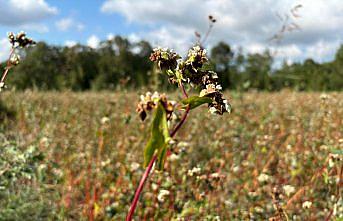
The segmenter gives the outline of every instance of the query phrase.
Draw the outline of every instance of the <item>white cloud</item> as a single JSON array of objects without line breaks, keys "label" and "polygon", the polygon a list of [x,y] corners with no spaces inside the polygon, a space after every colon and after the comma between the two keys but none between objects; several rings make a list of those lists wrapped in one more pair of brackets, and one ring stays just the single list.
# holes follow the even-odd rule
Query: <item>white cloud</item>
[{"label": "white cloud", "polygon": [[3,38],[1,39],[0,40],[0,62],[1,62],[7,59],[9,55],[10,51],[10,44],[7,38]]},{"label": "white cloud", "polygon": [[70,48],[71,47],[75,46],[77,43],[76,41],[70,40],[66,40],[64,44],[65,46]]},{"label": "white cloud", "polygon": [[37,23],[32,23],[28,24],[24,24],[19,26],[22,30],[29,31],[33,31],[43,34],[41,33],[45,33],[49,32],[49,27],[46,25],[41,24]]},{"label": "white cloud", "polygon": [[248,53],[262,53],[266,50],[266,46],[260,43],[254,43],[250,44],[245,47]]},{"label": "white cloud", "polygon": [[129,37],[127,37],[130,42],[135,43],[140,42],[138,41],[142,40],[137,34],[133,33],[132,33],[127,36]]},{"label": "white cloud", "polygon": [[83,24],[76,21],[72,18],[63,18],[59,20],[55,23],[55,24],[58,30],[63,31],[67,31],[73,28],[74,28],[79,31],[82,31],[84,29],[84,25]]},{"label": "white cloud", "polygon": [[58,11],[56,7],[51,6],[43,0],[0,0],[0,24],[10,26],[16,26],[38,22],[57,14]]},{"label": "white cloud", "polygon": [[110,34],[107,34],[107,40],[111,40],[116,36],[112,33],[108,33]]},{"label": "white cloud", "polygon": [[306,56],[320,62],[323,62],[328,60],[328,58],[333,58],[337,50],[340,46],[340,42],[336,41],[337,42],[328,42],[320,41],[315,44],[306,48]]},{"label": "white cloud", "polygon": [[[138,1],[116,0],[106,0],[101,7],[102,13],[118,13],[124,16],[128,22],[147,26],[146,31],[137,34],[142,38],[147,39],[162,46],[175,47],[176,50],[186,50],[194,40],[194,30],[204,34],[208,28],[207,15],[213,15],[217,21],[207,43],[213,45],[219,41],[224,41],[234,45],[240,45],[248,52],[261,52],[267,47],[277,51],[278,59],[289,57],[296,59],[304,58],[313,47],[317,48],[319,43],[322,42],[320,56],[331,56],[325,51],[330,51],[332,47],[330,42],[342,42],[343,30],[343,5],[342,0],[281,0],[277,1],[271,0],[261,0],[257,1],[249,0],[208,0],[204,1],[194,0],[185,0],[181,2],[177,0],[162,1],[158,0],[142,0]],[[275,14],[283,15],[286,13],[290,14],[290,9],[299,4],[303,4],[297,13],[302,17],[294,18],[290,22],[294,21],[300,26],[302,30],[287,33],[279,44],[270,44],[267,39],[271,37],[281,28],[282,24]]]},{"label": "white cloud", "polygon": [[87,41],[87,45],[92,48],[94,49],[98,48],[98,47],[100,43],[100,39],[95,35],[93,35],[89,37]]}]

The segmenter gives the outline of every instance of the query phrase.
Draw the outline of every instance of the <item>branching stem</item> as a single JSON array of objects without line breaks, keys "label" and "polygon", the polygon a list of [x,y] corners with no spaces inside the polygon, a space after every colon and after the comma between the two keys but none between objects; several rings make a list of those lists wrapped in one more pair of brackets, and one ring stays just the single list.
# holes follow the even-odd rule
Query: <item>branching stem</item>
[{"label": "branching stem", "polygon": [[[154,155],[152,159],[150,161],[141,179],[138,187],[136,190],[134,198],[131,204],[129,212],[126,218],[126,221],[131,221],[138,203],[139,199],[140,196],[143,190],[145,184],[152,170],[154,164],[157,158],[157,155]],[[170,137],[174,137],[177,132],[182,126],[186,120],[188,116],[190,109],[190,107],[188,106],[180,121],[170,133]],[[182,83],[183,82],[179,82],[179,85],[185,98],[189,97],[188,96],[186,91]]]}]

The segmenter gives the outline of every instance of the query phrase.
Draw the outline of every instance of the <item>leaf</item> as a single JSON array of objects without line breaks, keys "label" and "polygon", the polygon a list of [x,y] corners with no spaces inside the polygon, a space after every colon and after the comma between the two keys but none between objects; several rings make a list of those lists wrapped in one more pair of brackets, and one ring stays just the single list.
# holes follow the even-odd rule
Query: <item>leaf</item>
[{"label": "leaf", "polygon": [[194,96],[190,97],[181,101],[182,103],[186,105],[190,105],[190,109],[193,109],[203,104],[207,103],[211,103],[212,101],[212,99],[208,97],[201,97],[197,96]]},{"label": "leaf", "polygon": [[166,158],[167,148],[167,144],[165,145],[161,148],[160,149],[158,153],[158,156],[156,164],[158,170],[163,170],[164,163]]},{"label": "leaf", "polygon": [[164,108],[161,103],[159,103],[154,113],[154,115],[151,127],[151,132],[149,140],[145,148],[144,153],[144,166],[146,167],[149,163],[157,149],[158,153],[158,161],[161,165],[161,169],[163,166],[162,161],[165,161],[163,160],[167,147],[168,143],[170,139],[170,135],[168,129],[166,113]]}]

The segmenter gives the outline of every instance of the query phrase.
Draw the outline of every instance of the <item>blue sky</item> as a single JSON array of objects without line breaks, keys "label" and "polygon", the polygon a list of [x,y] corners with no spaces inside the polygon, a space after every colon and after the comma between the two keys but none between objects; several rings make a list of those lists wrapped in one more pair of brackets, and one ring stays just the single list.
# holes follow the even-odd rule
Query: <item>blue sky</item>
[{"label": "blue sky", "polygon": [[137,25],[126,22],[124,17],[118,13],[114,14],[106,14],[102,12],[100,7],[104,1],[100,0],[45,0],[49,7],[57,10],[47,15],[39,21],[22,25],[12,25],[0,24],[0,32],[4,36],[7,31],[12,31],[16,32],[23,29],[31,35],[34,39],[47,41],[54,44],[63,44],[67,41],[77,41],[86,43],[90,36],[94,35],[104,39],[109,33],[113,33],[123,35],[128,35],[143,28]]},{"label": "blue sky", "polygon": [[[310,56],[317,61],[327,61],[333,58],[336,50],[342,42],[343,30],[343,0],[337,0],[241,0],[135,0],[0,0],[0,59],[4,59],[8,49],[8,45],[6,41],[6,32],[24,30],[36,40],[42,40],[54,44],[69,46],[79,42],[96,48],[99,41],[114,35],[123,35],[134,41],[144,39],[149,41],[155,46],[170,47],[183,53],[195,42],[194,31],[204,33],[208,26],[207,18],[209,14],[214,15],[218,20],[207,43],[208,48],[214,45],[219,41],[224,41],[230,44],[235,49],[242,47],[245,53],[263,52],[267,48],[273,52],[280,63],[284,59],[288,62],[301,61]],[[281,29],[283,22],[279,19],[285,19],[287,15],[289,19],[287,23],[296,23],[301,29],[286,33],[280,42],[271,42],[267,40]],[[294,15],[291,11],[292,7],[301,4],[302,6]]]}]

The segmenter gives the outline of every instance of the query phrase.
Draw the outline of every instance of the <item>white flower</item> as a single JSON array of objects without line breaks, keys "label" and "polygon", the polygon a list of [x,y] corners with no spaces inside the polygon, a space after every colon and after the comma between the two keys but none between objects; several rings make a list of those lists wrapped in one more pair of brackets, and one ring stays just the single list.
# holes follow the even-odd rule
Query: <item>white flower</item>
[{"label": "white flower", "polygon": [[216,114],[217,113],[217,109],[215,107],[211,107],[210,106],[209,111],[211,114]]},{"label": "white flower", "polygon": [[145,96],[144,95],[140,95],[140,100],[143,102],[145,102]]},{"label": "white flower", "polygon": [[322,100],[325,100],[329,98],[329,95],[325,94],[321,94],[320,97]]},{"label": "white flower", "polygon": [[258,181],[262,183],[265,182],[269,181],[270,179],[269,175],[262,173],[258,176],[257,180],[258,178]]},{"label": "white flower", "polygon": [[258,213],[263,213],[264,211],[265,210],[261,207],[257,206],[253,209]]},{"label": "white flower", "polygon": [[195,174],[199,174],[201,172],[201,168],[199,167],[196,167],[192,168],[190,171],[189,169],[187,174],[190,176],[193,176]]},{"label": "white flower", "polygon": [[214,173],[210,174],[210,177],[216,179],[216,178],[220,178],[220,174],[218,173]]},{"label": "white flower", "polygon": [[182,141],[180,142],[179,142],[177,146],[181,148],[189,147],[191,145],[187,142]]},{"label": "white flower", "polygon": [[13,54],[10,58],[10,63],[13,65],[18,65],[20,61],[20,56],[17,54]]},{"label": "white flower", "polygon": [[104,124],[108,123],[110,119],[108,117],[104,117],[101,119],[101,123]]},{"label": "white flower", "polygon": [[46,137],[42,137],[40,140],[40,143],[43,145],[48,145],[49,141],[50,140]]},{"label": "white flower", "polygon": [[213,90],[217,87],[213,84],[207,84],[206,87],[206,89],[210,89]]},{"label": "white flower", "polygon": [[158,185],[156,183],[152,183],[151,186],[154,191],[158,189]]},{"label": "white flower", "polygon": [[239,166],[234,166],[232,169],[233,172],[238,172],[240,168]]},{"label": "white flower", "polygon": [[159,194],[158,194],[157,198],[159,202],[164,202],[166,196],[167,196],[171,193],[167,190],[160,190]]},{"label": "white flower", "polygon": [[225,200],[224,203],[226,206],[232,206],[233,204],[231,200]]},{"label": "white flower", "polygon": [[222,86],[220,85],[216,85],[216,89],[218,90],[222,90]]},{"label": "white flower", "polygon": [[225,99],[224,98],[223,102],[225,106],[225,110],[229,113],[231,113],[231,107],[227,100]]},{"label": "white flower", "polygon": [[308,209],[312,206],[312,202],[310,201],[305,201],[302,205],[302,206],[304,209]]},{"label": "white flower", "polygon": [[283,186],[283,189],[286,195],[289,196],[293,193],[295,192],[295,187],[294,187],[290,185],[287,185]]},{"label": "white flower", "polygon": [[0,90],[1,92],[2,88],[6,87],[5,86],[4,82],[0,82]]},{"label": "white flower", "polygon": [[218,77],[217,73],[213,72],[212,73],[212,78],[214,79],[218,79]]},{"label": "white flower", "polygon": [[169,159],[169,161],[173,162],[179,159],[180,158],[179,155],[173,153],[173,155],[172,153],[168,159]]},{"label": "white flower", "polygon": [[156,91],[152,94],[151,99],[151,100],[155,101],[153,100],[159,100],[160,96],[158,92]]},{"label": "white flower", "polygon": [[130,167],[131,171],[136,171],[138,168],[139,170],[140,164],[136,162],[132,162],[134,163],[131,163]]}]

